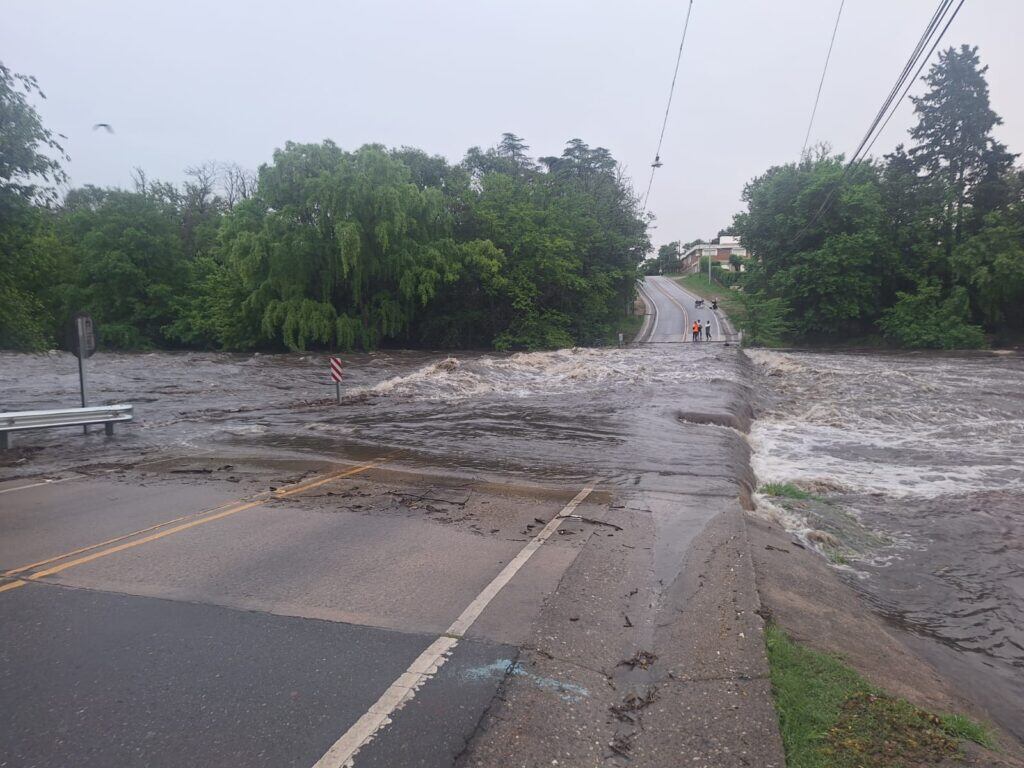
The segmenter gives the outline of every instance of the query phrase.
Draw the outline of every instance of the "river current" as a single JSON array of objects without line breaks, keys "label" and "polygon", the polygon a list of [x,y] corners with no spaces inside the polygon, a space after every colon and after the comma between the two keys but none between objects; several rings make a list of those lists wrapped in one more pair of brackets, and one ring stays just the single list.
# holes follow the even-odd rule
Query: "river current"
[{"label": "river current", "polygon": [[820,528],[836,538],[827,547],[854,584],[884,613],[919,640],[919,648],[1018,737],[1024,739],[1024,525],[1024,358],[1017,354],[916,354],[796,353],[748,350],[768,400],[751,431],[752,463],[759,482],[792,483],[820,497],[825,503],[786,504],[766,496],[758,497],[761,508],[775,513],[800,537]]}]

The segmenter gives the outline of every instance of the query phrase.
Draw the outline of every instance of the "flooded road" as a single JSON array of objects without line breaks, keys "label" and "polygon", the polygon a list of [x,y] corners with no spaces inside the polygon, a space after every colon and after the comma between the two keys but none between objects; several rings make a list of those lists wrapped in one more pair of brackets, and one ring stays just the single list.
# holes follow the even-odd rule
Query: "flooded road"
[{"label": "flooded road", "polygon": [[[692,538],[727,499],[748,502],[755,482],[798,483],[818,498],[777,508],[798,536],[818,529],[836,538],[826,552],[881,611],[920,638],[922,651],[1009,730],[1022,737],[1018,713],[1024,709],[1024,461],[1024,359],[1018,356],[965,356],[740,352],[733,346],[685,343],[614,349],[505,354],[390,351],[346,356],[342,403],[336,404],[326,356],[201,353],[97,354],[89,363],[93,403],[134,402],[137,421],[120,427],[113,438],[66,429],[16,434],[0,465],[0,480],[62,476],[75,469],[86,474],[166,457],[359,462],[386,454],[406,468],[458,477],[574,489],[592,481],[613,494],[612,514],[647,516],[654,530],[649,563],[652,600],[631,618],[639,647],[654,641],[658,605],[677,576]],[[74,406],[77,394],[76,360],[67,354],[27,355],[0,353],[0,410]],[[744,435],[753,403],[763,403],[749,436]]]},{"label": "flooded road", "polygon": [[[688,345],[684,348],[585,349],[505,355],[472,353],[452,358],[443,353],[393,352],[347,356],[341,405],[335,403],[326,355],[243,355],[196,353],[98,354],[89,362],[92,403],[134,402],[137,420],[109,440],[99,433],[84,437],[73,429],[20,433],[11,438],[16,449],[0,470],[3,478],[50,473],[81,464],[135,462],[163,454],[294,457],[321,460],[358,459],[384,451],[401,451],[403,463],[473,472],[496,472],[564,483],[592,477],[622,487],[677,488],[679,478],[696,478],[734,489],[746,463],[746,447],[738,435],[700,442],[699,434],[718,436],[723,428],[690,422],[730,419],[733,405],[745,399],[741,365],[733,347]],[[0,354],[0,408],[14,410],[75,405],[78,384],[74,358],[67,354],[33,355]]]},{"label": "flooded road", "polygon": [[[342,402],[336,402],[327,356],[188,353],[98,354],[88,362],[93,403],[133,402],[136,419],[109,436],[72,429],[17,434],[0,460],[0,559],[6,646],[34,662],[7,665],[19,720],[0,743],[5,754],[41,755],[33,764],[66,765],[65,754],[94,754],[97,765],[132,764],[121,755],[150,753],[137,734],[157,733],[170,747],[160,755],[205,755],[194,764],[307,765],[403,765],[618,764],[657,766],[683,752],[706,764],[749,766],[754,756],[782,763],[742,509],[751,505],[749,364],[735,345],[681,342],[681,331],[697,309],[693,298],[666,285],[645,331],[657,345],[512,354],[387,351],[345,356]],[[75,358],[53,355],[0,354],[0,410],[76,406]],[[163,686],[164,667],[132,672],[153,650],[128,630],[163,622],[161,657],[177,670],[175,691],[205,691],[210,720],[200,734]],[[94,678],[111,684],[82,701],[61,694]],[[72,620],[102,642],[85,645],[58,629]],[[211,685],[195,658],[237,671]],[[279,638],[291,625],[310,652],[304,656]],[[315,686],[308,678],[311,658],[330,675]],[[131,711],[108,721],[109,703],[127,701]],[[243,636],[267,653],[237,652]],[[37,734],[71,731],[59,745]],[[674,713],[698,709],[701,717],[680,719]],[[282,674],[276,679],[258,673],[263,665]],[[81,647],[100,648],[83,660]]]},{"label": "flooded road", "polygon": [[920,650],[984,705],[1009,730],[1024,739],[1024,573],[1024,358],[1018,355],[843,354],[750,351],[771,402],[752,428],[753,466],[759,482],[794,483],[823,499],[795,503],[763,498],[760,505],[776,509],[791,529],[805,536],[812,530],[826,531],[823,549],[880,610],[920,639]]}]

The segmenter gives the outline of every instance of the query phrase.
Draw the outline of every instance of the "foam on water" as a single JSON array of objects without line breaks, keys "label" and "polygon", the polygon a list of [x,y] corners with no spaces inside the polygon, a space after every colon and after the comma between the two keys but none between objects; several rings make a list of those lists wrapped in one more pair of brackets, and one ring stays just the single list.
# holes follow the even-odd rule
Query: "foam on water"
[{"label": "foam on water", "polygon": [[487,396],[514,398],[526,398],[541,395],[561,395],[613,386],[628,386],[687,382],[709,382],[715,379],[736,380],[735,367],[716,366],[713,360],[704,361],[699,367],[681,367],[677,359],[653,354],[648,350],[575,348],[546,352],[524,352],[506,356],[488,355],[463,359],[452,357],[429,363],[410,373],[389,378],[374,384],[349,390],[351,397],[386,396],[431,400],[456,401]]},{"label": "foam on water", "polygon": [[1019,358],[925,358],[885,355],[850,355],[785,353],[757,350],[746,353],[767,378],[778,399],[755,424],[750,437],[755,472],[761,482],[780,482],[829,480],[860,492],[931,497],[947,494],[993,490],[1024,491],[1024,461],[1020,458],[1024,440],[1024,401],[1021,390],[1022,362]]},{"label": "foam on water", "polygon": [[841,543],[822,547],[827,555],[855,564],[856,583],[882,611],[925,641],[921,647],[962,688],[973,693],[1006,728],[1024,740],[1024,690],[1019,685],[1024,665],[1024,471],[1024,360],[1020,355],[780,353],[760,350],[747,352],[773,400],[754,424],[750,437],[753,467],[760,482],[796,483],[826,498],[814,500],[758,499],[762,514],[772,517],[807,544],[813,529],[823,529]]}]

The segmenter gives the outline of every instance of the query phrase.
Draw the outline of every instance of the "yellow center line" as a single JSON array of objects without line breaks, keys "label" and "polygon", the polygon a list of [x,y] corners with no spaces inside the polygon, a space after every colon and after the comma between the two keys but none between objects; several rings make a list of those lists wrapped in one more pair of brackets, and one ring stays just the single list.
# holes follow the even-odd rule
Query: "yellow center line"
[{"label": "yellow center line", "polygon": [[[66,562],[61,562],[54,566],[31,574],[26,579],[37,580],[92,561],[169,536],[182,531],[227,517],[253,508],[262,506],[275,499],[288,497],[379,466],[384,458],[353,468],[329,474],[311,481],[273,492],[271,496],[243,503],[237,503],[221,511],[169,528],[164,527],[178,521],[206,514],[202,512],[182,517],[98,544],[83,548],[31,565],[8,571],[3,575],[13,575],[38,566],[57,561],[115,542],[124,540],[145,532],[160,528],[166,528],[143,538],[134,539]],[[23,585],[25,581],[19,580],[0,587],[0,592]]]},{"label": "yellow center line", "polygon": [[685,342],[687,332],[692,332],[692,328],[690,328],[689,317],[686,307],[670,294],[667,291],[659,282],[654,282],[655,287],[667,298],[677,306],[683,312],[684,318],[684,327],[683,338]]},{"label": "yellow center line", "polygon": [[17,580],[1,585],[0,586],[0,592],[9,591],[22,586],[27,583],[23,580]]},{"label": "yellow center line", "polygon": [[238,502],[231,501],[213,508],[185,515],[103,541],[16,568],[4,572],[3,576],[11,576],[54,562],[118,542],[192,518],[202,516]]}]

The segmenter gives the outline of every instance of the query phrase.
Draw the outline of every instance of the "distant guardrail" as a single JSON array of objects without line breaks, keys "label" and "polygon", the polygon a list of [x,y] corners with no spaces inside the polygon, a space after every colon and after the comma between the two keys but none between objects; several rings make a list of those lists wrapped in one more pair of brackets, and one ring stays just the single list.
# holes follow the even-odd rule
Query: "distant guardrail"
[{"label": "distant guardrail", "polygon": [[114,423],[133,420],[133,404],[117,404],[105,406],[0,413],[0,450],[10,448],[9,436],[11,432],[35,429],[103,424],[107,435],[112,435]]}]

